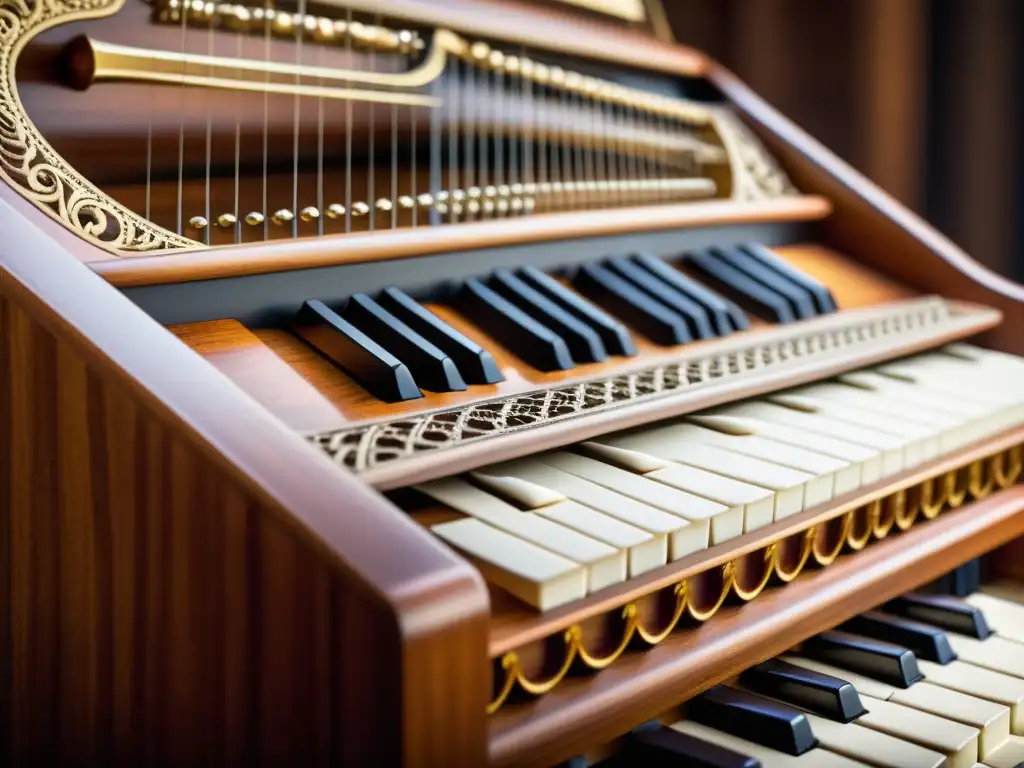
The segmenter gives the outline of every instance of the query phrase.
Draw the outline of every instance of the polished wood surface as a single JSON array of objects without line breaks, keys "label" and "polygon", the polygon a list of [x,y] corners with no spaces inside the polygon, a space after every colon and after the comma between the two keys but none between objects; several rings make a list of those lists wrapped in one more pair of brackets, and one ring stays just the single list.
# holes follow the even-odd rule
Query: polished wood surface
[{"label": "polished wood surface", "polygon": [[2,317],[0,324],[0,413],[6,514],[0,544],[9,596],[3,611],[10,641],[3,661],[11,675],[3,693],[15,761],[280,762],[363,764],[372,757],[388,764],[480,766],[484,760],[487,596],[478,574],[394,508],[327,461],[99,278],[0,201],[0,228],[8,234],[0,246]]},{"label": "polished wood surface", "polygon": [[[248,330],[232,319],[174,326],[169,329],[269,410],[298,431],[325,431],[341,425],[418,413],[492,397],[516,394],[587,378],[670,361],[682,354],[696,354],[720,347],[718,339],[662,348],[635,334],[638,351],[636,358],[616,357],[601,363],[582,364],[570,371],[543,372],[529,366],[461,314],[446,306],[428,303],[429,309],[492,353],[506,380],[494,385],[476,385],[463,392],[425,393],[421,399],[395,403],[381,402],[296,335],[287,330],[268,328]],[[831,286],[839,310],[855,309],[916,296],[913,290],[861,266],[850,258],[819,245],[803,244],[776,248],[775,252],[804,272]],[[752,334],[769,329],[770,325],[752,317]],[[744,333],[732,338],[744,339]]]},{"label": "polished wood surface", "polygon": [[245,244],[201,252],[108,259],[91,266],[118,288],[319,267],[506,246],[527,242],[544,242],[582,237],[653,231],[692,226],[713,226],[737,223],[783,221],[814,221],[826,218],[832,207],[823,197],[805,196],[750,203],[723,201],[698,202],[637,208],[536,215],[529,218],[470,223],[457,226],[361,233],[278,243]]},{"label": "polished wood surface", "polygon": [[766,594],[746,605],[724,607],[715,619],[693,631],[675,634],[654,649],[625,658],[597,675],[569,678],[550,695],[494,715],[489,722],[489,754],[492,767],[553,765],[598,743],[597,734],[618,735],[749,667],[781,653],[801,641],[933,579],[964,562],[992,550],[1024,533],[1024,486],[1017,486],[839,561],[828,568],[804,575],[782,589]]}]

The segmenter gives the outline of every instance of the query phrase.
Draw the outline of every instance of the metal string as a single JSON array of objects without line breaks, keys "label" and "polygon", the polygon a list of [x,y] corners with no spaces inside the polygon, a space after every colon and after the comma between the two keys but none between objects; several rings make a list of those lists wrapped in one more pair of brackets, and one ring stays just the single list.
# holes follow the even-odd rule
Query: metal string
[{"label": "metal string", "polygon": [[[269,154],[268,150],[269,140],[268,122],[269,118],[269,91],[265,88],[263,96],[262,155],[262,216],[263,236],[264,240],[269,240],[269,225],[270,219],[268,207],[268,164]],[[264,31],[264,53],[265,61],[270,62],[270,40],[271,20],[266,17],[272,8],[270,0],[265,0],[265,15],[266,21]],[[265,76],[265,83],[269,84],[269,70]]]},{"label": "metal string", "polygon": [[448,197],[447,202],[450,221],[454,223],[456,219],[456,205],[455,192],[459,187],[458,148],[460,139],[459,132],[459,91],[458,86],[459,72],[458,59],[452,61],[451,74],[447,81],[448,89],[447,101],[451,104],[447,124],[448,150]]},{"label": "metal string", "polygon": [[[471,65],[466,65],[464,73],[464,82],[462,90],[464,99],[463,110],[463,125],[464,184],[468,190],[475,187],[477,183],[475,168],[475,121],[477,117],[474,102],[478,97],[475,68]],[[466,200],[466,219],[471,220],[479,209],[479,200]]]},{"label": "metal string", "polygon": [[[234,226],[235,243],[240,242],[242,238],[242,214],[240,210],[240,184],[241,130],[241,114],[244,95],[240,92],[236,95],[234,151],[234,213],[236,220]],[[241,61],[243,54],[243,36],[240,32],[237,36],[236,45],[237,58]]]},{"label": "metal string", "polygon": [[183,194],[184,172],[185,103],[187,90],[184,84],[186,73],[186,60],[184,56],[186,49],[186,36],[188,9],[188,5],[182,4],[181,18],[182,22],[181,29],[181,51],[183,55],[182,66],[182,84],[180,88],[178,159],[177,217],[177,234],[183,234]]},{"label": "metal string", "polygon": [[[212,228],[211,213],[211,176],[212,132],[212,106],[211,102],[212,94],[210,89],[206,89],[205,95],[206,119],[205,152],[205,203],[204,214],[207,224],[204,229],[204,243],[210,245]],[[208,25],[207,42],[208,55],[212,58],[214,54],[214,47],[213,24]]]},{"label": "metal string", "polygon": [[[322,97],[318,97],[317,128],[318,133],[317,166],[317,209],[318,213],[317,224],[317,235],[322,236],[325,231],[325,220],[326,216],[324,182],[325,123],[325,101]],[[318,49],[318,65],[324,67],[324,54],[325,46],[320,45]],[[323,85],[323,78],[319,78],[319,83]]]},{"label": "metal string", "polygon": [[[345,233],[352,232],[352,205],[353,159],[352,155],[353,143],[353,106],[351,100],[345,100],[346,140],[345,204]],[[352,51],[352,35],[347,33],[345,46],[348,66],[351,67]],[[352,11],[348,8],[346,15],[347,30],[351,30],[352,24]]]}]

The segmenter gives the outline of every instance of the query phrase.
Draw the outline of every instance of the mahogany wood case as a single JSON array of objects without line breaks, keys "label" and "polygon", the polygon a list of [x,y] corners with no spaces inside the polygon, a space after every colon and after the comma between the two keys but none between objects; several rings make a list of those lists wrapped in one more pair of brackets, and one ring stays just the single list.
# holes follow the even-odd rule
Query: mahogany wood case
[{"label": "mahogany wood case", "polygon": [[[371,487],[329,459],[121,293],[118,286],[328,263],[335,240],[271,244],[212,252],[115,260],[70,235],[4,185],[0,187],[0,594],[0,751],[17,764],[213,764],[430,766],[547,765],[608,739],[737,671],[792,644],[1018,536],[1024,529],[1024,494],[1017,488],[985,502],[969,525],[944,521],[780,592],[746,613],[727,616],[705,634],[677,640],[596,680],[581,678],[536,706],[500,720],[485,712],[492,693],[490,596],[479,572]],[[991,273],[772,109],[720,66],[685,48],[626,39],[602,48],[610,33],[597,21],[568,33],[574,56],[605,50],[608,58],[688,77],[700,72],[722,92],[780,161],[812,206],[832,205],[821,226],[821,243],[914,290],[994,307],[1004,320],[980,340],[993,348],[1024,355],[1024,289]],[[636,218],[596,211],[520,221],[482,225],[444,243],[445,250],[636,228]],[[650,213],[643,226],[667,228],[730,219],[729,204]],[[370,258],[401,258],[415,249],[407,232],[359,236]],[[489,0],[458,0],[450,11],[487,32]],[[544,28],[524,9],[520,29],[501,32],[536,42]],[[436,3],[390,3],[436,14]],[[434,232],[416,241],[429,249]]]}]

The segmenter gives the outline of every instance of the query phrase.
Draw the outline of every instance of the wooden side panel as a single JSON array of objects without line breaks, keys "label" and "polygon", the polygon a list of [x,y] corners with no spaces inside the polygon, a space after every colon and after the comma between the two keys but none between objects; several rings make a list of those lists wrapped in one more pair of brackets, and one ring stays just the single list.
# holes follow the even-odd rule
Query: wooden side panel
[{"label": "wooden side panel", "polygon": [[484,764],[490,672],[486,657],[487,597],[479,575],[396,509],[317,453],[180,342],[0,201],[0,412],[0,587],[0,733],[9,734],[0,763],[89,765],[158,764],[477,766]]}]

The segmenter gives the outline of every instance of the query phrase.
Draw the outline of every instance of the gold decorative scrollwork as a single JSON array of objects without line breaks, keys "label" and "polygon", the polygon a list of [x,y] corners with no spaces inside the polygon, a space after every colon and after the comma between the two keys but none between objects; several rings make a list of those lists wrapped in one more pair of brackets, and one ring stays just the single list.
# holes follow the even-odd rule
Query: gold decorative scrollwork
[{"label": "gold decorative scrollwork", "polygon": [[[500,658],[500,681],[494,698],[487,707],[488,714],[498,711],[517,688],[535,697],[553,690],[576,666],[593,673],[609,667],[634,645],[651,648],[666,640],[679,626],[685,615],[701,623],[710,620],[732,596],[746,603],[760,595],[773,580],[783,585],[797,578],[811,561],[824,568],[836,560],[844,549],[854,553],[871,541],[885,539],[895,531],[906,530],[920,520],[930,520],[942,512],[960,507],[968,498],[979,500],[989,495],[996,483],[1003,489],[1016,482],[1024,469],[1024,445],[1016,447],[903,489],[825,522],[812,525],[791,537],[770,543],[758,552],[735,558],[702,573],[696,574],[673,585],[674,604],[668,622],[657,630],[646,628],[636,601],[614,609],[619,612],[622,630],[611,651],[602,656],[593,655],[584,648],[582,624],[574,624],[562,632],[564,655],[555,673],[543,680],[532,680],[524,674],[518,653],[512,650]],[[707,608],[695,605],[693,585],[705,576],[710,576],[709,584],[721,583],[720,589]],[[739,575],[744,556],[763,569],[753,585],[745,586]],[[786,566],[787,544],[798,547],[795,563]],[[990,469],[990,482],[983,482],[980,477],[986,464]],[[928,508],[928,514],[918,514],[915,498]],[[935,485],[944,489],[936,498],[934,491]],[[824,545],[831,538],[831,547]]]},{"label": "gold decorative scrollwork", "polygon": [[86,240],[113,253],[149,252],[204,247],[198,243],[155,226],[107,196],[72,169],[41,135],[27,116],[21,104],[15,80],[16,58],[30,39],[49,28],[60,24],[112,15],[122,8],[124,0],[0,0],[0,176],[24,197],[53,218]]}]

